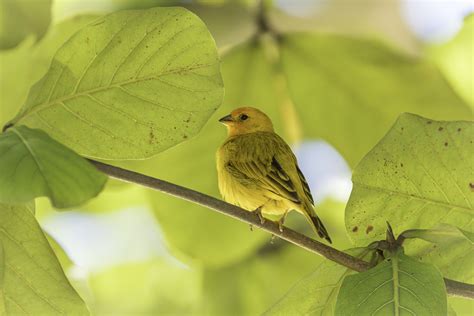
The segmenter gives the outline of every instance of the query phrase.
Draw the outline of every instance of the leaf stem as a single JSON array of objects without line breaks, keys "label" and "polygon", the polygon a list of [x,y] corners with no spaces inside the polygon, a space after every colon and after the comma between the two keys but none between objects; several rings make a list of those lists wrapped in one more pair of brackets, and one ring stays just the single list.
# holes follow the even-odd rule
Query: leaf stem
[{"label": "leaf stem", "polygon": [[[281,232],[277,224],[267,220],[262,224],[258,216],[253,213],[205,194],[169,182],[132,171],[93,160],[88,159],[97,169],[114,178],[128,182],[138,184],[200,205],[260,228],[293,244],[309,251],[320,255],[328,259],[346,267],[359,272],[367,270],[372,266],[369,263],[317,241],[286,227]],[[463,283],[449,279],[445,279],[447,293],[451,295],[474,299],[474,285]]]}]

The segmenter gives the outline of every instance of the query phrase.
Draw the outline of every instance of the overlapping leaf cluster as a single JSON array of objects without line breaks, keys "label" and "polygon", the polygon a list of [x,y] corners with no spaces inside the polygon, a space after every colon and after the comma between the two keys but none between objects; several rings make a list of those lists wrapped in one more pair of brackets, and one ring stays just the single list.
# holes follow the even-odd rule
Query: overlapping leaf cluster
[{"label": "overlapping leaf cluster", "polygon": [[[0,204],[2,253],[1,305],[6,314],[29,313],[57,313],[87,314],[87,308],[64,276],[57,260],[31,212],[27,212],[22,204],[30,201],[39,196],[48,196],[55,207],[62,208],[77,206],[97,195],[103,188],[106,178],[87,161],[76,153],[104,159],[125,158],[147,158],[196,134],[213,111],[220,105],[223,92],[218,59],[214,42],[202,21],[185,9],[175,8],[169,9],[159,8],[140,11],[124,11],[96,19],[85,17],[66,22],[58,29],[53,29],[50,35],[30,52],[22,51],[31,45],[28,40],[17,48],[17,53],[23,53],[27,66],[15,78],[24,80],[14,91],[2,97],[2,120],[4,126],[0,141],[0,200]],[[19,105],[31,83],[43,75],[41,79],[31,87],[25,101],[15,118],[7,116]],[[18,55],[6,54],[2,58],[2,64],[12,58],[19,65]],[[51,63],[48,69],[36,63]],[[52,55],[51,46],[61,47]]]},{"label": "overlapping leaf cluster", "polygon": [[[105,193],[82,209],[104,209],[127,205],[151,203],[171,252],[194,269],[183,270],[162,262],[119,268],[91,277],[99,313],[138,312],[159,312],[221,315],[232,311],[236,314],[304,314],[325,315],[367,311],[385,314],[405,309],[425,313],[446,311],[446,296],[440,273],[460,281],[473,282],[468,268],[473,261],[472,232],[472,164],[468,163],[472,147],[472,123],[463,120],[471,119],[469,107],[450,87],[436,67],[422,59],[404,55],[377,41],[311,33],[258,34],[224,54],[222,58],[222,74],[226,88],[225,103],[214,113],[223,98],[218,61],[213,41],[203,23],[188,11],[177,9],[154,9],[147,11],[126,11],[100,18],[89,16],[71,19],[51,29],[38,45],[28,38],[12,51],[1,52],[2,74],[9,73],[13,81],[2,79],[0,123],[15,123],[3,136],[2,144],[17,147],[17,151],[1,156],[6,171],[0,174],[0,185],[6,188],[19,181],[36,189],[27,192],[15,191],[24,200],[47,194],[58,207],[75,205],[97,194],[103,186],[103,178],[86,168],[63,174],[65,182],[77,177],[77,184],[93,181],[96,186],[78,185],[68,195],[60,192],[65,188],[55,176],[42,166],[61,165],[77,158],[77,165],[85,163],[80,156],[69,152],[65,145],[86,156],[107,159],[127,159],[148,158],[168,148],[157,157],[141,162],[114,162],[132,169],[217,196],[214,155],[225,134],[215,120],[240,105],[256,105],[272,117],[276,130],[293,144],[304,139],[325,139],[337,148],[354,169],[354,189],[345,211],[347,232],[351,240],[338,242],[337,247],[363,246],[382,238],[387,219],[398,234],[406,229],[423,229],[432,233],[439,223],[451,224],[456,234],[430,241],[410,240],[405,243],[406,256],[398,252],[365,274],[354,275],[345,268],[279,242],[269,246],[269,236],[259,231],[250,232],[247,226],[198,206],[157,193],[147,192],[147,198],[127,196],[132,188],[120,185],[118,194],[113,194],[111,182]],[[0,279],[0,311],[61,311],[87,313],[83,303],[69,285],[31,213],[24,212],[25,206],[1,206],[0,234],[2,243],[0,255]],[[331,212],[343,213],[343,205],[325,202],[319,212],[331,230],[344,234],[342,224],[332,221]],[[53,149],[44,154],[35,148],[46,136],[27,127],[44,129],[53,139],[45,140]],[[32,280],[30,274],[15,273],[24,260],[33,269],[43,269]],[[21,293],[23,284],[33,284],[26,300],[16,304],[15,297]],[[30,223],[11,233],[17,222],[2,228],[2,224],[15,219]],[[416,280],[434,284],[430,293],[417,294],[422,290]],[[361,289],[357,304],[347,298],[354,288]],[[187,299],[181,301],[155,285],[159,284]],[[130,302],[129,296],[143,299],[151,309]],[[425,119],[415,115],[402,115],[387,135],[383,136],[403,111],[431,118]],[[37,241],[38,246],[25,247],[20,238]],[[291,285],[312,271],[309,275],[287,292]],[[167,274],[171,280],[149,276]],[[110,279],[120,285],[110,289]],[[23,282],[13,282],[11,277],[16,275]],[[135,277],[123,278],[124,270]],[[24,102],[23,107],[13,120],[13,115]],[[186,145],[171,147],[187,139]],[[28,254],[31,250],[50,254]],[[48,278],[55,279],[46,287]],[[158,293],[152,298],[145,294]]]}]

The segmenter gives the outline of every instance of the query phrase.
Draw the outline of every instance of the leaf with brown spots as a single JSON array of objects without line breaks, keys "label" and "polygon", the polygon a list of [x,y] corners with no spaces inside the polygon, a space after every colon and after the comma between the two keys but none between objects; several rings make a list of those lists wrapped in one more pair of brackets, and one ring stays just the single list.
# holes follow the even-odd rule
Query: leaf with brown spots
[{"label": "leaf with brown spots", "polygon": [[[32,87],[24,106],[12,122],[44,130],[55,139],[79,153],[86,156],[105,159],[138,159],[151,157],[183,141],[183,134],[190,136],[197,134],[211,115],[221,104],[223,97],[223,87],[217,50],[213,39],[203,22],[187,9],[177,8],[154,8],[146,10],[119,11],[103,17],[89,24],[72,36],[57,52],[46,75]],[[150,127],[153,131],[154,137],[150,137]]]},{"label": "leaf with brown spots", "polygon": [[[365,246],[373,241],[384,239],[385,233],[386,221],[390,222],[395,232],[400,233],[408,229],[422,228],[427,229],[443,223],[453,225],[471,233],[474,232],[474,200],[472,176],[474,172],[474,165],[472,161],[474,129],[472,122],[462,121],[433,121],[411,114],[402,114],[392,128],[358,165],[353,174],[353,190],[346,208],[346,230],[351,231],[354,226],[364,225],[368,229],[355,231],[349,234],[357,246]],[[466,273],[460,265],[463,254],[454,249],[445,249],[443,253],[429,245],[418,241],[407,241],[406,248],[408,254],[419,253],[437,265],[447,277],[468,281],[474,273]],[[404,132],[400,131],[400,126],[404,126]]]}]

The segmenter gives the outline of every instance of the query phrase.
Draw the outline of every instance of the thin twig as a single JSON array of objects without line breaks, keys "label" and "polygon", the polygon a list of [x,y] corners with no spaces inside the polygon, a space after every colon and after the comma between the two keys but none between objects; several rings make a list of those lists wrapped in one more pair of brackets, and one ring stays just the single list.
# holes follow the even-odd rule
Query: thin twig
[{"label": "thin twig", "polygon": [[[89,159],[90,162],[95,165],[97,169],[114,178],[137,184],[172,195],[179,198],[198,204],[252,225],[258,227],[295,245],[317,254],[346,267],[359,272],[364,271],[370,268],[370,264],[367,262],[349,255],[345,253],[290,229],[286,227],[280,232],[278,225],[270,221],[266,221],[262,224],[258,216],[253,213],[223,201],[199,192],[162,180],[93,160]],[[445,278],[446,287],[448,294],[467,298],[474,299],[474,285],[463,283]]]}]

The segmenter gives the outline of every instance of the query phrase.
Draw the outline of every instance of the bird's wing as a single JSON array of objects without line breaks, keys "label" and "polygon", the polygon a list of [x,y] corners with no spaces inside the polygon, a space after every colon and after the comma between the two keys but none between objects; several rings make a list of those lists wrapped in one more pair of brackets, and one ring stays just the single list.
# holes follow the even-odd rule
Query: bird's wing
[{"label": "bird's wing", "polygon": [[301,181],[305,195],[311,203],[313,206],[314,204],[314,200],[311,193],[309,186],[302,172],[296,163],[296,166],[300,181]]},{"label": "bird's wing", "polygon": [[256,183],[263,188],[281,197],[292,201],[296,203],[301,203],[294,184],[280,163],[275,155],[268,158],[270,159],[260,160],[250,160],[244,161],[232,160],[227,163],[226,167],[227,171],[233,175],[237,179],[243,182]]}]

